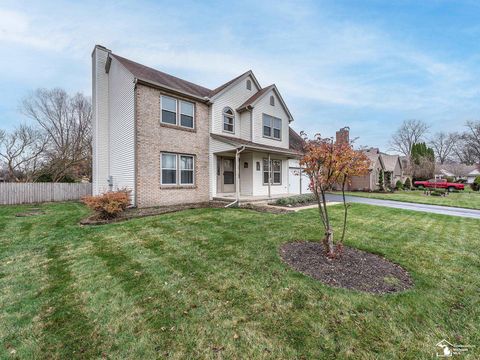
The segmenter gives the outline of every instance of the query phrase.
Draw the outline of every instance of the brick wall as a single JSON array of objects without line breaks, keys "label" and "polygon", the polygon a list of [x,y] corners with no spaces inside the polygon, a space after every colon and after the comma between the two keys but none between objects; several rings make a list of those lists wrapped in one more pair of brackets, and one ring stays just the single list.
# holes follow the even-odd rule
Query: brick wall
[{"label": "brick wall", "polygon": [[[205,103],[195,102],[195,130],[184,129],[169,125],[160,125],[160,98],[162,94],[181,99],[181,97],[143,85],[137,83],[136,94],[136,136],[137,158],[136,178],[137,188],[137,207],[145,207],[209,201],[209,177],[208,160],[209,138],[209,124],[208,107]],[[169,152],[195,155],[195,184],[191,186],[166,186],[160,184],[160,152]],[[193,100],[184,98],[188,101]]]}]

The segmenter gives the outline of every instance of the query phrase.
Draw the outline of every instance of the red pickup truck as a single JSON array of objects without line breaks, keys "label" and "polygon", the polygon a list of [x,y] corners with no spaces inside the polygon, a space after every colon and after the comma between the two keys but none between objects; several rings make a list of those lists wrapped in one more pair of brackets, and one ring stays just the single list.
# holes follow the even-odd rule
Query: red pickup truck
[{"label": "red pickup truck", "polygon": [[423,181],[416,181],[414,182],[414,186],[418,187],[433,188],[437,188],[448,189],[448,191],[457,190],[464,190],[464,184],[460,183],[453,183],[449,182],[448,183],[446,179],[429,179],[431,180]]}]

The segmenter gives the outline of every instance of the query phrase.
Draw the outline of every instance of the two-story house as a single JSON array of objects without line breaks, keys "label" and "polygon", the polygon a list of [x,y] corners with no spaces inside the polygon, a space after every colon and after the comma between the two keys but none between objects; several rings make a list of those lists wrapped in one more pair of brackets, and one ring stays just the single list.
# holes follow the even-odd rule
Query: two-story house
[{"label": "two-story house", "polygon": [[218,198],[237,200],[243,197],[272,197],[289,194],[289,160],[298,159],[300,152],[289,139],[299,137],[290,127],[293,118],[275,84],[262,88],[252,71],[248,71],[215,89],[209,89],[178,78],[119,56],[102,46],[96,45],[92,54],[93,89],[92,93],[94,114],[93,129],[93,193],[99,194],[109,190],[124,188],[131,190],[133,205],[141,207],[200,202]]}]

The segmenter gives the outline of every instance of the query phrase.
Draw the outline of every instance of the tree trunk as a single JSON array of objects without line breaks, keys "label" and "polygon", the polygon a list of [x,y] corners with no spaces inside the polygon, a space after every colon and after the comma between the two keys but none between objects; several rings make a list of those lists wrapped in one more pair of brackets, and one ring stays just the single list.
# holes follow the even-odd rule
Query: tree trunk
[{"label": "tree trunk", "polygon": [[327,254],[328,256],[333,258],[335,255],[335,249],[333,235],[333,229],[329,227],[328,227],[325,236],[326,234],[325,244],[326,242],[327,250]]}]

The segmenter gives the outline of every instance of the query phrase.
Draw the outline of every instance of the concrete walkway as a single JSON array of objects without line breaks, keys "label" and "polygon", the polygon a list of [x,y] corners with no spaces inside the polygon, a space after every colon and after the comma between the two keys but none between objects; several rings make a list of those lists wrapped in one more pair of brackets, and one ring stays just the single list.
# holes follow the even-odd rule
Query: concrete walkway
[{"label": "concrete walkway", "polygon": [[[476,219],[480,219],[480,210],[434,205],[420,204],[388,200],[384,200],[352,196],[346,196],[346,202],[358,203],[395,208],[416,211],[432,213],[446,215],[470,218]],[[327,194],[327,200],[333,202],[342,202],[342,196],[335,194]]]}]

